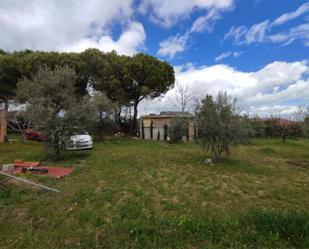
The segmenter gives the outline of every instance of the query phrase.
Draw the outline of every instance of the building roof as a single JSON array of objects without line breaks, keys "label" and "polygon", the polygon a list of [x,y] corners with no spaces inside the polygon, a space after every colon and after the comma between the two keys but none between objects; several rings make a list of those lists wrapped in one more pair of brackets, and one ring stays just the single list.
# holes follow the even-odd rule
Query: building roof
[{"label": "building roof", "polygon": [[177,112],[167,111],[163,111],[165,112],[161,112],[159,115],[155,114],[151,114],[143,116],[141,117],[144,118],[173,118],[177,117],[184,118],[191,118],[194,116],[188,112]]}]

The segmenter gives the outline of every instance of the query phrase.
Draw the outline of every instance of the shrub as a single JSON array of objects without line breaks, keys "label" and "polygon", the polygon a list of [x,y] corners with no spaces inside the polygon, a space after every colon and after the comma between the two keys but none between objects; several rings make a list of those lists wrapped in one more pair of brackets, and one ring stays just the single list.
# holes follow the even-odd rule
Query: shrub
[{"label": "shrub", "polygon": [[198,109],[196,114],[198,123],[199,133],[199,140],[201,145],[205,147],[207,151],[210,151],[215,162],[219,162],[224,152],[228,157],[230,153],[230,145],[246,142],[250,134],[250,128],[246,117],[241,117],[238,106],[236,104],[236,99],[233,98],[225,93],[220,92],[215,99],[210,95],[208,95],[202,100],[201,105]]},{"label": "shrub", "polygon": [[186,123],[183,119],[179,118],[174,118],[171,123],[169,129],[168,127],[168,131],[169,141],[172,143],[176,143],[181,141],[183,137],[184,136],[185,136],[187,131],[187,127]]},{"label": "shrub", "polygon": [[53,70],[46,67],[41,67],[35,75],[30,79],[25,78],[19,81],[17,85],[17,97],[27,105],[27,111],[29,111],[32,122],[34,128],[40,131],[47,137],[46,144],[56,159],[66,147],[71,133],[77,127],[85,128],[95,120],[94,105],[86,98],[80,98],[75,94],[76,90],[75,85],[77,78],[75,71],[66,66],[64,67],[57,67]]}]

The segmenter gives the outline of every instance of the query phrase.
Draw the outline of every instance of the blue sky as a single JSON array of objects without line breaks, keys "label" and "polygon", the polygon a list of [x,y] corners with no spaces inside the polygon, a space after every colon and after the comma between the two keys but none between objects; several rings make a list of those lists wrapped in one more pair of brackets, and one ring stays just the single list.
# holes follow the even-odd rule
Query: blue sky
[{"label": "blue sky", "polygon": [[[304,45],[302,39],[297,39],[289,45],[284,45],[284,42],[280,43],[262,42],[253,42],[250,44],[238,44],[232,39],[224,39],[225,34],[229,31],[231,27],[238,27],[243,25],[249,27],[267,20],[273,21],[283,14],[295,11],[308,1],[272,0],[265,1],[245,0],[236,1],[233,9],[222,12],[220,20],[216,21],[211,32],[192,33],[184,51],[176,54],[173,58],[159,55],[159,57],[167,60],[174,65],[181,65],[189,62],[198,65],[212,65],[221,62],[225,63],[244,71],[258,70],[267,64],[273,62],[274,60],[287,61],[305,60],[309,58],[309,47]],[[150,34],[155,34],[146,43],[147,51],[154,55],[158,55],[159,43],[169,37],[179,34],[184,34],[196,19],[203,14],[201,11],[196,11],[188,18],[180,23],[169,29],[163,29],[154,24],[146,18],[141,17],[142,21],[145,25],[146,32]],[[305,23],[309,24],[309,11],[298,17],[274,28],[272,33],[279,33],[287,31],[291,28]],[[219,61],[214,59],[223,53],[238,52],[237,58],[230,56]],[[309,38],[307,37],[307,43]]]},{"label": "blue sky", "polygon": [[[175,69],[178,87],[189,88],[195,99],[201,99],[207,94],[215,94],[219,91],[226,91],[238,99],[245,112],[263,115],[292,115],[298,105],[308,105],[309,91],[309,2],[298,0],[132,0],[91,0],[87,1],[77,0],[50,1],[32,0],[25,1],[11,0],[0,0],[0,48],[9,51],[28,49],[51,51],[82,51],[90,47],[94,47],[104,51],[116,50],[120,54],[132,55],[138,52],[147,53],[169,62]],[[177,88],[173,88],[159,99],[143,101],[140,106],[140,113],[159,112],[165,110],[179,110],[176,100]],[[193,108],[193,102],[188,106],[188,110]]]}]

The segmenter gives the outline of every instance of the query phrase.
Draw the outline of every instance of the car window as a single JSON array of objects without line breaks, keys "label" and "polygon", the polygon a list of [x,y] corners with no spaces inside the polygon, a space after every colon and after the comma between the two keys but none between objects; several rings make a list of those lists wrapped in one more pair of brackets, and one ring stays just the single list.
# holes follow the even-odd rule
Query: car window
[{"label": "car window", "polygon": [[88,135],[88,132],[84,131],[86,130],[76,128],[76,130],[75,128],[72,132],[72,135]]}]

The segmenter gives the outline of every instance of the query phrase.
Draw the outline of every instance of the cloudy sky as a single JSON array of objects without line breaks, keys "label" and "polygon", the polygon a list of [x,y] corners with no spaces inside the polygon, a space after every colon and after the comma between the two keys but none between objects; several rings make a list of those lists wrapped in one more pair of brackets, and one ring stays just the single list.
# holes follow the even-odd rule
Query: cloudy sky
[{"label": "cloudy sky", "polygon": [[[309,2],[298,0],[142,0],[45,0],[0,0],[0,48],[7,51],[22,50],[22,49],[68,51],[82,51],[92,46],[103,51],[117,50],[121,54],[131,55],[137,52],[144,52],[168,61],[174,66],[178,84],[190,86],[196,97],[200,99],[208,93],[215,94],[221,90],[226,91],[238,98],[245,112],[267,115],[293,112],[296,106],[309,103]],[[140,113],[158,112],[164,110],[178,110],[174,102],[175,90],[172,89],[160,99],[144,101],[139,107]]]}]

